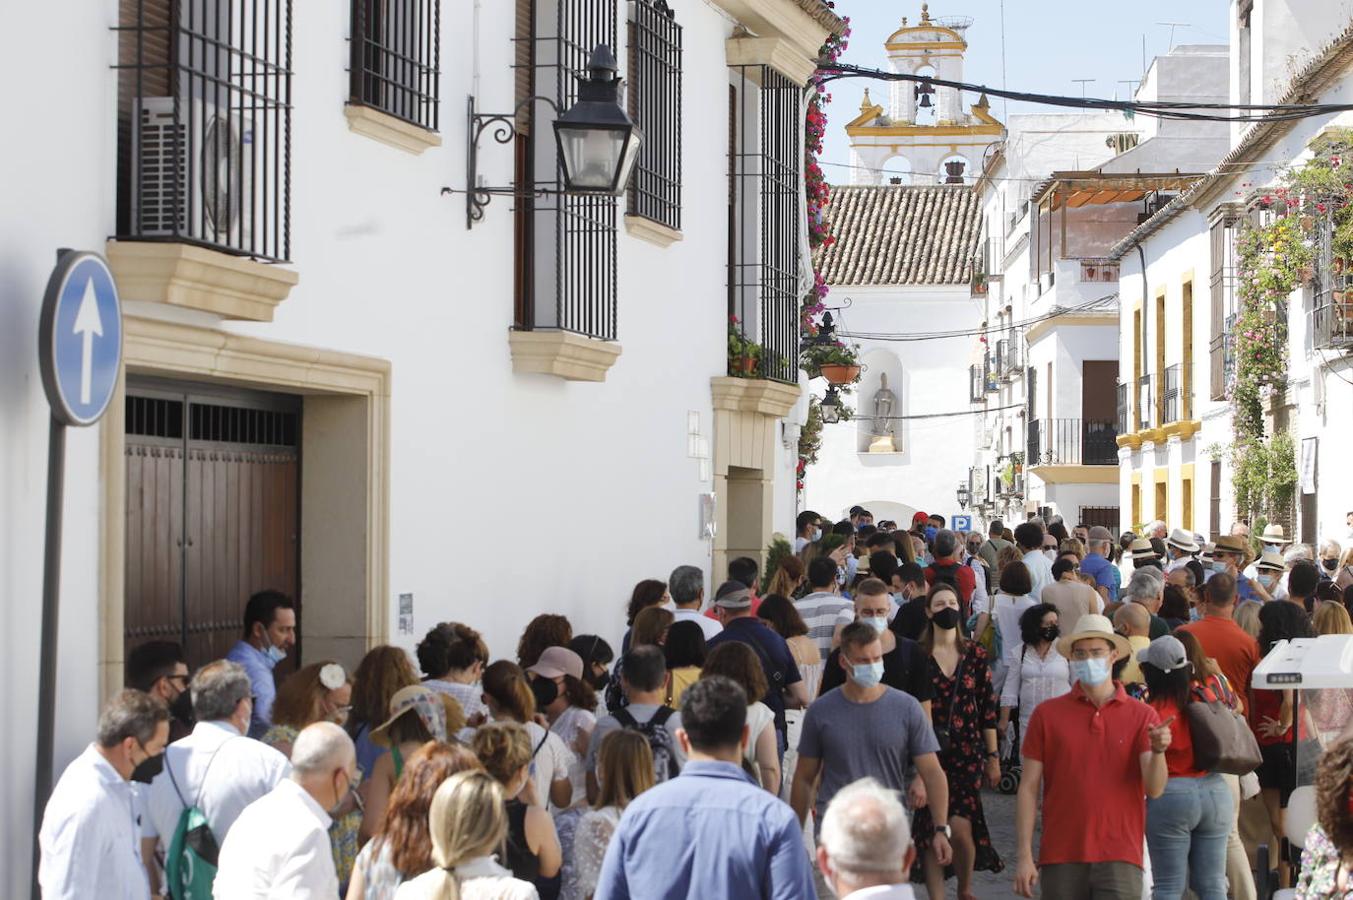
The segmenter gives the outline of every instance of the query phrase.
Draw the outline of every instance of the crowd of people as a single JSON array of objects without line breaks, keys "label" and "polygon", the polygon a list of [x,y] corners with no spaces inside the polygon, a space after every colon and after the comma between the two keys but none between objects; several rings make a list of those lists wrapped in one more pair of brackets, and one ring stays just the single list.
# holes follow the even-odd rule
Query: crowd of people
[{"label": "crowd of people", "polygon": [[[689,564],[641,582],[615,605],[616,635],[576,634],[565,616],[541,613],[524,627],[513,659],[495,659],[471,623],[437,623],[410,653],[394,645],[372,648],[352,672],[330,659],[275,673],[295,647],[296,611],[287,596],[267,590],[248,599],[242,639],[225,657],[191,672],[178,644],[153,640],[129,653],[126,688],[103,708],[94,743],[63,772],[41,822],[39,878],[45,898],[313,898],[357,900],[818,897],[905,898],[921,883],[930,897],[976,898],[974,873],[1011,871],[1017,893],[1059,898],[1256,898],[1250,856],[1257,841],[1278,847],[1304,741],[1328,748],[1312,773],[1323,798],[1299,877],[1304,897],[1329,884],[1353,897],[1347,862],[1353,852],[1353,745],[1346,734],[1353,698],[1342,696],[1296,717],[1291,691],[1251,690],[1251,672],[1276,641],[1353,630],[1353,548],[1292,546],[1274,525],[1252,541],[1243,523],[1215,542],[1154,522],[1141,536],[1032,518],[1011,530],[994,521],[984,534],[950,531],[942,517],[919,513],[905,529],[857,507],[837,523],[808,510],[765,572],[754,558],[737,558],[707,599],[705,571]],[[1198,703],[1243,723],[1256,748],[1253,773],[1199,757]],[[982,794],[1017,775],[1016,845],[1004,860],[989,836]],[[1241,828],[1243,799],[1252,796],[1268,833]]]}]

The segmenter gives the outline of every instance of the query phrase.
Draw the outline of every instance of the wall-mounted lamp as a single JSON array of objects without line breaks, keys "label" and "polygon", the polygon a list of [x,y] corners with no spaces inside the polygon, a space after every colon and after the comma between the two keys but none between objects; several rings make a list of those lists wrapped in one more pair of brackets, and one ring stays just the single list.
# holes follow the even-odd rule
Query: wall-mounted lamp
[{"label": "wall-mounted lamp", "polygon": [[[494,195],[543,196],[558,194],[621,196],[626,191],[644,136],[620,103],[621,80],[611,48],[605,44],[596,46],[589,63],[589,75],[580,81],[578,101],[561,115],[554,101],[544,96],[531,96],[520,102],[511,113],[476,113],[474,96],[468,99],[466,173],[467,229],[483,218],[484,210]],[[499,144],[509,144],[517,135],[516,114],[538,99],[556,111],[554,126],[559,164],[562,171],[562,191],[533,187],[487,187],[478,185],[478,140],[492,126],[492,137]],[[451,188],[443,188],[442,194],[462,192]]]},{"label": "wall-mounted lamp", "polygon": [[837,386],[833,384],[828,387],[826,395],[820,404],[820,410],[822,421],[826,424],[833,424],[840,421],[842,406]]}]

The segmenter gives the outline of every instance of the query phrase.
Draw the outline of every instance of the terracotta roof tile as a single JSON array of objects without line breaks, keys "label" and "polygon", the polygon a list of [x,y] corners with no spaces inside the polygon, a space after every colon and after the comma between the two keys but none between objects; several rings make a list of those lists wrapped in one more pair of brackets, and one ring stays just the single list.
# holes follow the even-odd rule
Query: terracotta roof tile
[{"label": "terracotta roof tile", "polygon": [[982,216],[979,195],[969,186],[915,186],[833,186],[829,212],[837,242],[821,254],[819,264],[826,282],[832,285],[966,284],[972,276],[972,262],[980,241]]}]

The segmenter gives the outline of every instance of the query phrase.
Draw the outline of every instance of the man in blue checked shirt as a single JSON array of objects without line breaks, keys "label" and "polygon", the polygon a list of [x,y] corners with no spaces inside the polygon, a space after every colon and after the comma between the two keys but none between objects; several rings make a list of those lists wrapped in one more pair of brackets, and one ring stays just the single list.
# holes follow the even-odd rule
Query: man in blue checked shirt
[{"label": "man in blue checked shirt", "polygon": [[606,853],[594,900],[620,900],[631,897],[646,900],[707,900],[711,898],[765,898],[769,900],[810,900],[816,896],[810,864],[797,820],[789,806],[751,781],[739,765],[747,742],[746,698],[742,688],[726,677],[714,676],[697,681],[682,695],[681,726],[675,734],[688,760],[679,776],[646,791],[627,806]]}]

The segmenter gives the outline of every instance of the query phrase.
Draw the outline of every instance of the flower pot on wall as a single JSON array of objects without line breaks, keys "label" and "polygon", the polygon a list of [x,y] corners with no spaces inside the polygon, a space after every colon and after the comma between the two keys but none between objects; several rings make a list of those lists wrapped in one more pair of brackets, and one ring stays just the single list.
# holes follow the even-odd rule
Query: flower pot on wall
[{"label": "flower pot on wall", "polygon": [[739,368],[744,375],[750,375],[755,373],[759,362],[757,358],[749,356],[745,356],[738,360]]},{"label": "flower pot on wall", "polygon": [[857,365],[831,364],[822,364],[820,368],[820,373],[829,383],[840,385],[850,384],[857,380],[861,370],[861,366]]}]

